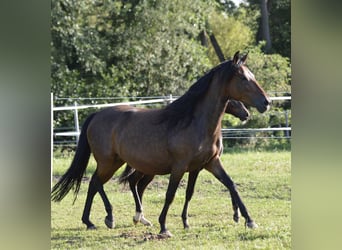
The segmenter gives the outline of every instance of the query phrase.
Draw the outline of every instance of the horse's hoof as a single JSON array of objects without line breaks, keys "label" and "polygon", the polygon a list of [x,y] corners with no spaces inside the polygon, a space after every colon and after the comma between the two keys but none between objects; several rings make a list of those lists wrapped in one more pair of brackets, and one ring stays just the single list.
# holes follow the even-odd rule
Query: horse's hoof
[{"label": "horse's hoof", "polygon": [[246,227],[253,229],[258,228],[258,225],[253,221],[249,221],[251,222],[246,222]]},{"label": "horse's hoof", "polygon": [[239,216],[238,215],[234,215],[233,218],[234,222],[238,223],[239,221]]},{"label": "horse's hoof", "polygon": [[189,225],[187,221],[183,222],[184,229],[189,229]]},{"label": "horse's hoof", "polygon": [[91,226],[87,226],[87,230],[96,230],[97,229],[95,225],[89,225]]},{"label": "horse's hoof", "polygon": [[165,231],[161,231],[159,234],[160,237],[163,238],[171,238],[173,236],[170,232],[169,230],[163,230]]},{"label": "horse's hoof", "polygon": [[140,221],[143,225],[148,226],[153,226],[153,224],[149,221],[143,217],[141,217]]},{"label": "horse's hoof", "polygon": [[105,221],[106,226],[111,229],[114,228],[114,221],[109,219],[106,217],[104,223]]},{"label": "horse's hoof", "polygon": [[234,209],[234,211],[233,218],[234,222],[238,223],[240,218],[240,211],[238,209]]},{"label": "horse's hoof", "polygon": [[145,218],[141,213],[139,216],[133,216],[133,222],[135,225],[139,222],[141,222],[143,225],[148,226],[152,226],[152,223]]}]

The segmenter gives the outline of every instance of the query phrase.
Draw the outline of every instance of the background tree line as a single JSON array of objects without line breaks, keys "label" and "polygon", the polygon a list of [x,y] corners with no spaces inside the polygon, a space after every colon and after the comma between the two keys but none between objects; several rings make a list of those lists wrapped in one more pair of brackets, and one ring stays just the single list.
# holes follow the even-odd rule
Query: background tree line
[{"label": "background tree line", "polygon": [[[200,76],[219,63],[222,58],[228,59],[238,50],[249,53],[248,66],[270,96],[291,94],[290,45],[290,0],[246,0],[238,8],[231,0],[194,0],[190,1],[172,0],[52,0],[51,15],[51,71],[52,83],[51,90],[56,97],[71,98],[111,97],[124,96],[128,97],[145,96],[182,95]],[[275,104],[270,112],[262,116],[253,114],[253,119],[248,122],[248,127],[254,126],[275,125],[285,123],[280,111],[291,108],[287,103],[279,105]],[[55,126],[72,126],[73,114],[57,112],[55,116]],[[230,116],[225,116],[224,126],[244,126]],[[59,100],[58,105],[71,105],[65,100]],[[267,21],[268,34],[265,33],[265,17]],[[89,111],[80,114],[82,120]],[[214,47],[216,41],[218,48]]]}]

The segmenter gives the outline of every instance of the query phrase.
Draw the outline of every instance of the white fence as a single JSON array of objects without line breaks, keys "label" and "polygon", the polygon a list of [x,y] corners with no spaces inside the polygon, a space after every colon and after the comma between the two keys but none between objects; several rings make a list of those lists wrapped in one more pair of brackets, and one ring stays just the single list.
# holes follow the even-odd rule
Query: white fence
[{"label": "white fence", "polygon": [[[171,95],[167,97],[148,100],[144,100],[129,102],[123,102],[102,104],[88,105],[78,105],[76,101],[75,101],[73,106],[55,107],[54,102],[53,93],[51,93],[51,187],[52,189],[53,167],[53,149],[55,144],[54,139],[55,136],[76,137],[76,141],[71,142],[75,145],[77,143],[80,132],[78,114],[78,110],[82,109],[93,108],[101,108],[114,106],[126,104],[127,105],[142,105],[158,103],[169,103],[176,99]],[[244,129],[236,128],[222,129],[222,133],[223,139],[234,138],[241,138],[239,139],[255,137],[255,133],[264,132],[285,131],[285,136],[259,137],[257,138],[291,138],[290,133],[291,129],[288,125],[288,114],[286,110],[285,112],[286,127],[268,128],[242,128]],[[53,122],[54,112],[63,112],[66,111],[72,111],[74,114],[74,122],[75,126],[73,131],[61,132],[54,132]],[[278,101],[291,100],[291,97],[287,96],[283,97],[269,97],[273,101]]]},{"label": "white fence", "polygon": [[[71,137],[76,137],[76,141],[74,141],[74,145],[78,141],[78,137],[80,133],[79,121],[78,114],[78,110],[82,109],[93,108],[100,108],[109,107],[126,104],[127,105],[142,105],[160,103],[169,103],[176,99],[178,99],[171,95],[163,98],[159,98],[147,100],[143,100],[128,102],[109,103],[105,104],[83,105],[78,105],[76,101],[75,101],[73,106],[54,107],[54,100],[53,95],[51,92],[51,121],[52,149],[53,149],[54,142],[53,138],[58,136]],[[286,127],[266,128],[256,128],[250,129],[246,128],[236,129],[222,129],[222,134],[224,139],[229,138],[250,138],[254,134],[258,132],[266,132],[285,131],[285,136],[281,137],[258,137],[261,138],[291,138],[289,131],[291,131],[291,127],[288,126],[288,113],[286,110],[285,113]],[[53,117],[54,112],[58,112],[61,111],[72,111],[74,114],[74,130],[70,131],[59,132],[55,132],[53,126]],[[269,97],[273,101],[278,101],[291,100],[291,96],[286,96],[282,97]]]}]

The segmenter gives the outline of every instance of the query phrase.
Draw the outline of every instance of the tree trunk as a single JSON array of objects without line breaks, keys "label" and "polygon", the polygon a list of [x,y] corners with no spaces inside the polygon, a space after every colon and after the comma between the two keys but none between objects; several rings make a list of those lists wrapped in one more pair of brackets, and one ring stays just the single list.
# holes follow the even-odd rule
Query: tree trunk
[{"label": "tree trunk", "polygon": [[265,52],[267,53],[271,51],[272,46],[271,41],[269,27],[269,15],[267,5],[268,0],[260,0],[261,14],[261,30],[262,40],[265,40],[266,42]]},{"label": "tree trunk", "polygon": [[201,42],[201,45],[207,48],[208,48],[209,44],[208,43],[208,38],[207,38],[208,36],[205,30],[202,30],[200,33],[199,37]]},{"label": "tree trunk", "polygon": [[211,33],[210,38],[211,42],[219,59],[221,63],[222,62],[225,60],[225,59],[221,49],[213,33],[212,35]]}]

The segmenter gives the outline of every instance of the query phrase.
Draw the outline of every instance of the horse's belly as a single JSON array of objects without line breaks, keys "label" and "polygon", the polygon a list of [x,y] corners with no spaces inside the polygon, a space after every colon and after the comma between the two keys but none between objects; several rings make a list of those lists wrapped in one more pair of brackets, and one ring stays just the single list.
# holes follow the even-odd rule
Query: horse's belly
[{"label": "horse's belly", "polygon": [[162,161],[156,161],[151,158],[147,157],[143,158],[136,158],[132,157],[127,160],[128,164],[135,169],[147,175],[161,175],[168,174],[172,171],[170,167],[166,162]]},{"label": "horse's belly", "polygon": [[126,162],[132,167],[136,169],[145,174],[156,175],[161,175],[170,173],[169,160],[169,156],[167,150],[160,146],[156,145],[145,145],[143,148],[140,144],[139,146],[132,147],[125,149],[120,150],[120,158]]}]

